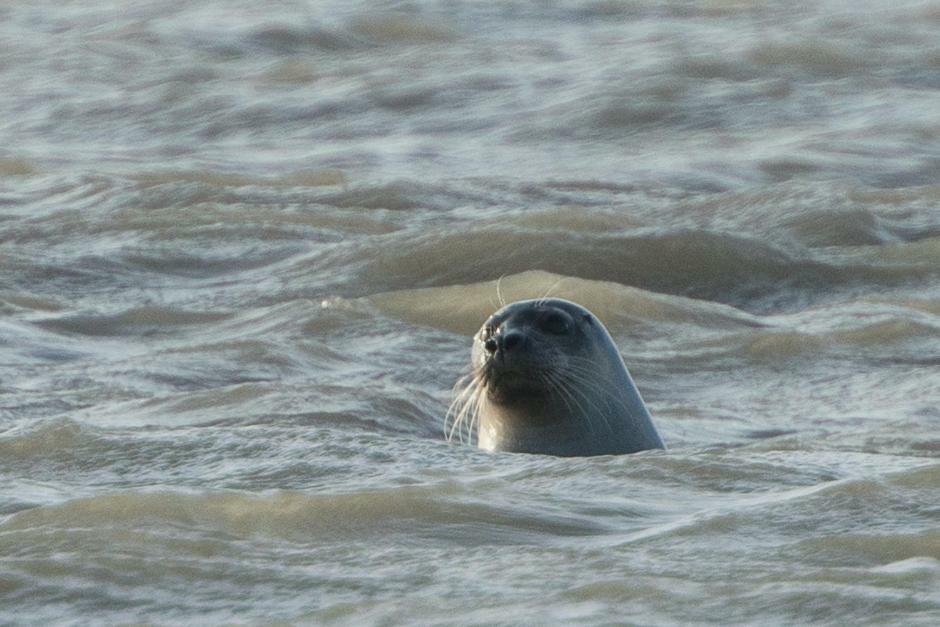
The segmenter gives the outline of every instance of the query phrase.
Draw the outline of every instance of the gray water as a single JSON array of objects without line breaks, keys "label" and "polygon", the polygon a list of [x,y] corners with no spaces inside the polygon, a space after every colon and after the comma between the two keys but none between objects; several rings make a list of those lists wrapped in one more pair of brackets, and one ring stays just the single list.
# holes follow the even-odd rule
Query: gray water
[{"label": "gray water", "polygon": [[[364,624],[704,623],[937,624],[940,614],[940,3],[923,1],[599,1],[183,2],[6,2],[0,14],[0,622],[41,624],[266,622]],[[583,460],[489,453],[444,441],[442,429],[454,382],[468,367],[471,335],[497,305],[499,280],[507,301],[551,293],[583,303],[608,324],[670,450]]]}]

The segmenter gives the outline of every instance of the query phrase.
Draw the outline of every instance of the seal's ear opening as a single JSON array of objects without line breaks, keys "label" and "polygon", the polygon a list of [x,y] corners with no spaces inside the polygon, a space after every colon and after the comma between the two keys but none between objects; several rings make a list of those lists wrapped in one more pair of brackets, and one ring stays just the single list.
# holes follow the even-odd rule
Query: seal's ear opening
[{"label": "seal's ear opening", "polygon": [[589,325],[593,325],[594,320],[593,319],[592,315],[586,312],[583,316],[584,321]]}]

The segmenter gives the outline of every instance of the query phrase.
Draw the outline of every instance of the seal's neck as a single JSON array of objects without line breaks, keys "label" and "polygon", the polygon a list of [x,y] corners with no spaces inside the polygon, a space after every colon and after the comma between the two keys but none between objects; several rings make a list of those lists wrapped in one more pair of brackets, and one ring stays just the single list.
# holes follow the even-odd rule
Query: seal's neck
[{"label": "seal's neck", "polygon": [[597,437],[580,419],[558,411],[560,401],[548,399],[530,400],[523,406],[511,404],[499,404],[489,401],[482,415],[479,427],[479,445],[482,449],[516,452],[537,453],[562,456],[591,455],[602,454],[607,451],[594,451]]},{"label": "seal's neck", "polygon": [[[529,398],[525,403],[503,404],[487,399],[481,413],[478,435],[478,446],[487,450],[543,454],[561,456],[585,456],[630,453],[648,449],[663,448],[663,444],[651,422],[649,415],[638,396],[635,403],[615,402],[609,399],[588,406],[548,396],[537,399]],[[591,411],[590,415],[581,414],[583,410]]]}]

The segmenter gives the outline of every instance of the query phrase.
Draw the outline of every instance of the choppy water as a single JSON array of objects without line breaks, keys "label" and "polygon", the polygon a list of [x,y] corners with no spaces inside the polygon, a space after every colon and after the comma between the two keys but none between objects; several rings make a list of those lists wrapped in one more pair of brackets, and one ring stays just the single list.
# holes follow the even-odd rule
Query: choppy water
[{"label": "choppy water", "polygon": [[[7,2],[0,15],[0,620],[25,623],[274,621],[365,624],[444,623],[938,623],[940,608],[940,2],[631,1],[419,2]],[[581,302],[607,322],[671,450],[623,457],[575,459],[488,453],[443,442],[442,425],[452,385],[467,365],[470,335],[496,306],[496,278],[506,299],[551,293]]]}]

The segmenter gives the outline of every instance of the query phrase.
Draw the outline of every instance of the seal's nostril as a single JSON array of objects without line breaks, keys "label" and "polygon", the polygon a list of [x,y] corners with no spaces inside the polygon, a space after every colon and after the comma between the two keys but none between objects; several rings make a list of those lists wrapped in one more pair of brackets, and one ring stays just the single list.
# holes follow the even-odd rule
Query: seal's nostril
[{"label": "seal's nostril", "polygon": [[503,335],[502,341],[503,349],[506,351],[510,351],[522,344],[523,340],[523,335],[518,332],[510,332]]},{"label": "seal's nostril", "polygon": [[493,338],[488,338],[484,343],[484,348],[486,352],[491,354],[496,352],[498,345],[497,341]]}]

